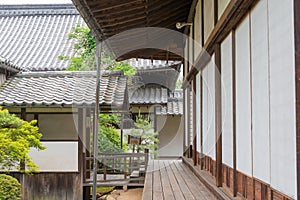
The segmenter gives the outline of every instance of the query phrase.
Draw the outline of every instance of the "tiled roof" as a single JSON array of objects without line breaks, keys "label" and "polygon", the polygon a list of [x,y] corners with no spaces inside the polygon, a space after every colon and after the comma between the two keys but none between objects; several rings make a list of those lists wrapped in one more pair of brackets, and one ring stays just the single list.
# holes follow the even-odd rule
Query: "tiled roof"
[{"label": "tiled roof", "polygon": [[74,55],[73,45],[73,41],[68,39],[68,35],[77,23],[83,24],[83,20],[73,5],[69,4],[65,5],[0,5],[0,55],[4,57],[23,69],[34,71],[65,70],[70,62],[57,59],[59,55],[70,56]]},{"label": "tiled roof", "polygon": [[168,95],[168,91],[167,89],[160,86],[143,86],[139,88],[130,92],[129,93],[129,100],[130,104],[165,104],[167,103]]},{"label": "tiled roof", "polygon": [[162,106],[160,110],[158,109],[157,115],[182,115],[183,113],[183,95],[182,90],[176,90],[172,92],[169,92],[168,102],[166,106]]},{"label": "tiled roof", "polygon": [[164,62],[157,63],[141,62],[142,63],[130,61],[129,64],[130,64],[138,70],[140,71],[149,70],[166,69],[174,69],[178,71],[180,70],[180,67],[182,63],[179,61],[169,61],[168,63]]},{"label": "tiled roof", "polygon": [[19,66],[16,65],[10,61],[5,58],[1,56],[0,57],[0,69],[6,69],[10,71],[17,72],[21,70]]},{"label": "tiled roof", "polygon": [[[0,87],[0,101],[2,106],[27,106],[31,107],[36,106],[64,106],[69,107],[73,106],[90,105],[94,104],[95,100],[96,82],[96,72],[23,72],[8,80]],[[127,78],[123,76],[115,76],[105,72],[100,81],[100,105],[104,107],[107,106],[114,106],[110,109],[117,108],[124,108],[123,106],[128,102],[126,93],[127,89]]]}]

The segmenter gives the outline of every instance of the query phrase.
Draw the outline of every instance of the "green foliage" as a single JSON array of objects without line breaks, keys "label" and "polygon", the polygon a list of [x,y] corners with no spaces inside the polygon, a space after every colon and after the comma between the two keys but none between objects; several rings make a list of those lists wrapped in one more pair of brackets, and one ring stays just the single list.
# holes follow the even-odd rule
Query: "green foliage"
[{"label": "green foliage", "polygon": [[[71,57],[62,55],[58,56],[58,59],[66,61],[70,60],[69,68],[66,70],[71,71],[85,71],[96,70],[95,52],[96,48],[96,41],[94,37],[89,34],[90,30],[88,27],[77,24],[72,31],[68,36],[69,39],[75,40],[74,47],[73,47],[75,51],[75,55]],[[136,69],[127,63],[125,62],[117,62],[112,59],[106,48],[103,48],[102,52],[101,63],[102,66],[108,66],[107,70],[123,70],[125,75],[132,76],[136,74]]]},{"label": "green foliage", "polygon": [[11,176],[3,174],[0,174],[0,200],[20,200],[21,198],[21,186],[17,179],[16,179]]},{"label": "green foliage", "polygon": [[123,144],[123,149],[121,150],[120,146],[120,142],[121,140],[119,131],[115,128],[119,125],[120,121],[120,117],[119,115],[111,114],[100,114],[99,117],[99,125],[100,125],[98,142],[99,148],[99,152],[102,153],[114,153],[121,152],[122,150],[126,150],[126,146],[124,142]]},{"label": "green foliage", "polygon": [[[41,144],[40,139],[43,135],[39,133],[39,129],[36,125],[37,121],[35,120],[29,122],[22,120],[16,116],[8,112],[8,110],[2,109],[0,107],[0,170],[8,171],[16,167],[19,171],[31,173],[32,172],[37,171],[38,167],[32,160],[28,154],[31,148],[35,148],[39,150],[45,149],[45,147]],[[20,163],[26,163],[26,171],[20,168]]]},{"label": "green foliage", "polygon": [[[158,154],[157,149],[158,151],[158,145],[159,141],[158,137],[158,133],[153,131],[153,125],[151,122],[149,117],[145,118],[144,118],[140,115],[138,115],[136,120],[135,125],[137,128],[131,130],[130,134],[134,136],[140,136],[142,141],[141,140],[141,145],[138,145],[137,148],[138,153],[140,150],[149,149],[151,154],[152,154],[152,157],[156,158]],[[128,144],[129,146],[129,148],[135,149],[135,145]]]},{"label": "green foliage", "polygon": [[123,70],[125,75],[129,76],[130,77],[134,76],[135,75],[137,71],[136,68],[133,67],[129,64],[125,62],[114,62],[114,64],[107,68],[110,70]]},{"label": "green foliage", "polygon": [[98,186],[97,189],[97,193],[99,193],[101,195],[107,194],[111,192],[115,189],[115,186]]},{"label": "green foliage", "polygon": [[182,88],[183,80],[184,79],[178,79],[176,83],[176,89],[181,89]]}]

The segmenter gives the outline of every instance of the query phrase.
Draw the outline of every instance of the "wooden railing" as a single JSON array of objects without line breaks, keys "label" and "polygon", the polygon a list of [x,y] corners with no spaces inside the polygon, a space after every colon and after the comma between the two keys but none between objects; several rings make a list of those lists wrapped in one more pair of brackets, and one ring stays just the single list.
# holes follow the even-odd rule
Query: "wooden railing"
[{"label": "wooden railing", "polygon": [[[141,180],[144,178],[147,167],[148,159],[148,151],[145,153],[107,153],[98,155],[98,166],[97,173],[99,176],[98,182],[120,181]],[[84,162],[84,182],[86,183],[91,181],[90,177],[92,177],[92,163],[93,157],[86,157],[86,162]]]}]

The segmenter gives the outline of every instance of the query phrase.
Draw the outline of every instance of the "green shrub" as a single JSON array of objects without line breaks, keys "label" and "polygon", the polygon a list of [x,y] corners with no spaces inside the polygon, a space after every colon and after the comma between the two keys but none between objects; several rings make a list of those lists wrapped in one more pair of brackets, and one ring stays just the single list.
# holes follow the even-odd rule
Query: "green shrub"
[{"label": "green shrub", "polygon": [[0,174],[0,200],[20,200],[21,190],[21,186],[17,179],[11,176],[3,174]]}]

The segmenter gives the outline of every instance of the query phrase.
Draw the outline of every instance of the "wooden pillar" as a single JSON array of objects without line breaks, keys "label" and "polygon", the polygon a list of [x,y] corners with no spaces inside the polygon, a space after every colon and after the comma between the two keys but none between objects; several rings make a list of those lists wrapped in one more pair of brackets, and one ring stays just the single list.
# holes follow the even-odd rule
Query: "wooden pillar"
[{"label": "wooden pillar", "polygon": [[223,177],[222,172],[222,122],[221,107],[222,103],[221,98],[221,53],[220,44],[216,44],[215,49],[215,100],[215,127],[216,147],[216,184],[218,187],[222,187],[222,182]]},{"label": "wooden pillar", "polygon": [[196,76],[195,74],[193,81],[193,88],[192,86],[193,90],[192,92],[193,96],[193,163],[195,167],[197,164],[198,159],[196,158],[198,157],[197,150],[197,137],[196,124],[197,122],[196,117],[196,113],[199,112],[196,108],[196,94],[197,96],[196,91]]},{"label": "wooden pillar", "polygon": [[237,174],[236,147],[236,51],[235,34],[235,30],[232,30],[232,90],[233,114],[233,196],[236,197],[237,195],[238,186],[237,183]]},{"label": "wooden pillar", "polygon": [[191,140],[190,133],[191,135],[190,130],[191,123],[190,125],[191,117],[190,112],[191,108],[190,101],[190,83],[188,83],[186,90],[187,88],[187,112],[186,110],[187,118],[187,139],[188,143],[187,146],[189,147],[188,150],[188,158],[191,158],[191,143],[190,138]]},{"label": "wooden pillar", "polygon": [[[82,108],[78,108],[78,170],[80,174],[81,184],[81,191],[84,192],[83,189],[83,183],[85,180],[84,164],[84,160],[83,147],[83,110]],[[81,194],[81,197],[85,195],[83,194]]]},{"label": "wooden pillar", "polygon": [[[27,119],[26,114],[26,108],[21,108],[21,119],[25,121],[26,121],[26,117]],[[26,168],[25,163],[25,162],[22,161],[20,164],[20,168],[21,170],[25,170],[25,166]]]},{"label": "wooden pillar", "polygon": [[296,148],[297,176],[297,199],[300,199],[300,1],[298,0],[294,0],[294,23],[295,29],[294,27],[295,33],[294,32],[295,40],[295,79],[296,85],[295,83],[296,89]]},{"label": "wooden pillar", "polygon": [[198,73],[202,73],[200,75],[200,86],[197,87],[200,87],[200,169],[203,170],[203,154],[204,156],[203,151],[203,85],[202,70]]}]

